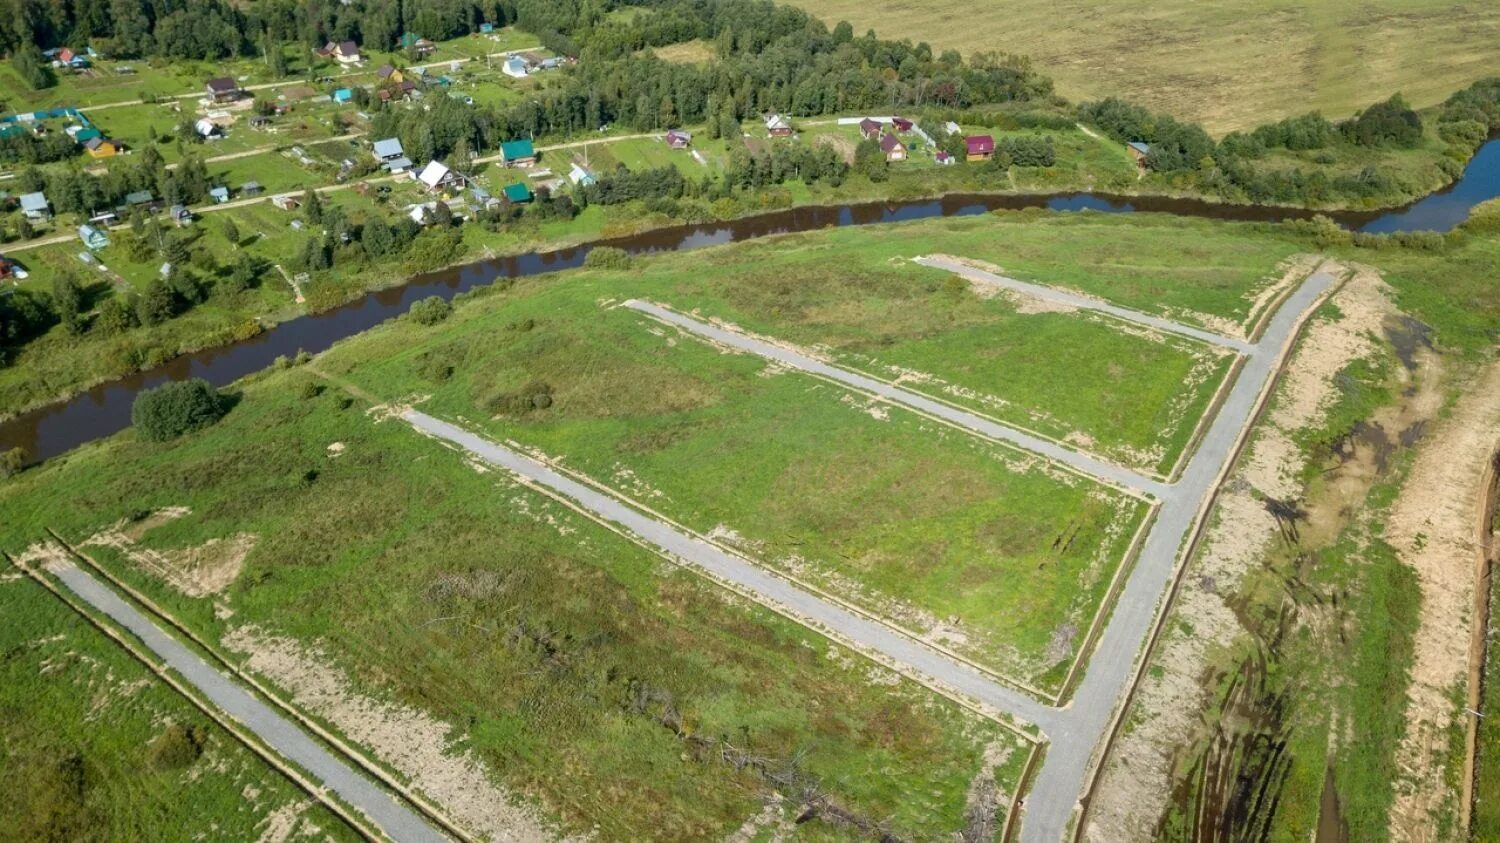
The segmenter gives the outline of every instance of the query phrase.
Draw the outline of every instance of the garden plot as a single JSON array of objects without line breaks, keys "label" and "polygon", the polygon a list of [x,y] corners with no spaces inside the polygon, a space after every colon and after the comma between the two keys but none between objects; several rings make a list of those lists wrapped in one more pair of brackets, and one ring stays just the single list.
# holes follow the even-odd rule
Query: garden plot
[{"label": "garden plot", "polygon": [[407,325],[334,353],[330,363],[353,382],[381,395],[422,394],[424,412],[473,425],[691,530],[1043,695],[1054,693],[1069,672],[1150,508],[1139,499],[1031,454],[979,438],[897,406],[874,402],[829,383],[680,335],[629,309],[600,307],[592,283],[547,284],[537,293],[475,308],[458,323],[420,334]]},{"label": "garden plot", "polygon": [[[1003,825],[1032,749],[1029,741],[749,601],[742,600],[601,527],[573,509],[377,416],[303,367],[243,383],[235,408],[216,427],[158,446],[122,434],[22,476],[0,489],[0,547],[23,549],[49,525],[76,542],[102,531],[129,541],[95,542],[83,550],[238,660],[312,716],[385,763],[393,773],[476,828],[494,832],[510,804],[559,832],[607,839],[721,839],[758,816],[773,827],[816,806],[821,817],[798,832],[820,840],[867,839],[860,827],[878,827],[905,839],[945,839],[978,822],[983,829]],[[130,557],[145,550],[165,555],[242,535],[258,537],[233,580],[211,596],[193,597]],[[412,336],[386,327],[345,346],[351,351],[386,335],[407,344]]]},{"label": "garden plot", "polygon": [[1216,393],[1225,383],[1237,356],[1231,349],[963,279],[878,251],[834,247],[822,238],[784,238],[766,246],[744,244],[733,249],[740,261],[703,267],[684,260],[667,260],[642,283],[655,301],[708,320],[798,346],[838,365],[989,417],[994,420],[1152,476],[1169,477],[1185,455]]}]

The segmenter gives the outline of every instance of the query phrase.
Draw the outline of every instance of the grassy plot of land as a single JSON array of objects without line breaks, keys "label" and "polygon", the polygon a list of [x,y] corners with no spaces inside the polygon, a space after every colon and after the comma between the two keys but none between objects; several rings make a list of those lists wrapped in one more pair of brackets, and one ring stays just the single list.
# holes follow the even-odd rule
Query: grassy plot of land
[{"label": "grassy plot of land", "polygon": [[0,563],[0,729],[0,815],[5,818],[0,836],[12,841],[69,839],[160,840],[196,837],[249,840],[273,832],[301,839],[358,839],[336,818],[255,756],[53,595],[8,564]]},{"label": "grassy plot of land", "polygon": [[[123,518],[119,533],[158,553],[175,581],[223,588],[210,600],[187,597],[127,560],[131,541],[84,548],[210,640],[231,642],[272,684],[295,686],[309,676],[342,676],[309,712],[359,742],[451,812],[495,834],[485,807],[519,800],[568,829],[610,840],[721,838],[761,811],[774,789],[785,795],[788,821],[810,800],[822,805],[824,819],[802,826],[813,841],[863,837],[831,819],[834,808],[906,839],[939,839],[964,829],[972,785],[994,776],[1000,805],[1008,805],[1029,747],[1010,731],[959,708],[792,623],[735,597],[497,473],[483,472],[396,420],[378,421],[310,373],[294,368],[246,385],[235,408],[217,426],[166,445],[149,445],[126,432],[0,487],[4,548],[18,550],[51,524],[76,542]],[[408,732],[372,724],[369,711],[400,712],[399,722],[418,721],[431,763],[412,766]],[[240,558],[212,540],[250,551]]]},{"label": "grassy plot of land", "polygon": [[848,19],[859,34],[873,27],[881,37],[929,42],[935,51],[953,47],[964,52],[999,51],[1030,56],[1043,74],[1054,77],[1061,94],[1078,99],[1120,95],[1182,118],[1200,121],[1217,134],[1316,109],[1338,118],[1401,90],[1417,105],[1430,105],[1492,71],[1500,50],[1500,7],[1447,0],[1379,0],[1358,4],[1280,0],[1168,0],[1147,5],[1100,4],[1091,0],[1031,0],[979,6],[954,0],[794,0],[796,4],[830,23]]},{"label": "grassy plot of land", "polygon": [[[970,249],[979,231],[997,233],[992,219],[886,226],[878,232],[854,228],[738,245],[712,254],[663,258],[646,275],[649,294],[674,307],[729,321],[747,330],[832,354],[839,363],[961,405],[1148,472],[1170,473],[1232,363],[1232,353],[1202,343],[1140,330],[1108,318],[1071,312],[1040,300],[1016,298],[934,269],[901,261],[923,249]],[[1077,234],[1062,226],[1061,237],[1044,246],[1061,265]]]},{"label": "grassy plot of land", "polygon": [[442,416],[474,419],[490,435],[530,446],[691,528],[737,546],[749,555],[952,648],[1010,677],[1054,691],[1066,674],[1146,511],[1146,504],[1054,466],[891,406],[873,405],[841,388],[797,373],[779,372],[754,355],[734,355],[664,329],[632,309],[599,307],[598,298],[622,291],[612,275],[524,281],[524,292],[459,310],[463,317],[430,332],[408,324],[339,347],[325,364],[378,395],[431,394],[423,407]]}]

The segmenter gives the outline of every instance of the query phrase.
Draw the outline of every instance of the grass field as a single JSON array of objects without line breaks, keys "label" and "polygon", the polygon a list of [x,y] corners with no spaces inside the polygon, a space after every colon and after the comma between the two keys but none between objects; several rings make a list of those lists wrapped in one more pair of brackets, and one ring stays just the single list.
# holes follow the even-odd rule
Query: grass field
[{"label": "grass field", "polygon": [[[184,578],[203,577],[227,562],[200,549],[205,541],[247,534],[255,543],[232,585],[211,600],[185,597],[103,547],[89,551],[211,640],[289,638],[296,653],[347,678],[349,705],[397,706],[452,725],[447,751],[472,755],[487,770],[460,799],[446,803],[456,812],[515,794],[567,828],[617,840],[722,838],[760,811],[778,779],[790,818],[815,797],[909,839],[937,839],[964,828],[968,788],[983,768],[994,768],[1006,805],[1028,751],[1021,739],[756,606],[734,599],[552,501],[465,461],[395,421],[378,422],[332,387],[307,398],[302,386],[320,382],[305,369],[291,369],[246,385],[234,410],[217,427],[165,446],[144,445],[129,433],[75,453],[0,490],[7,516],[0,544],[16,551],[49,523],[76,540],[111,522],[172,506],[190,507],[188,516],[126,525],[143,546],[164,552]],[[381,732],[362,743],[442,803],[449,791],[400,759],[401,735]],[[812,841],[859,837],[830,821],[803,826]],[[333,707],[310,712],[345,734],[356,728]]]},{"label": "grass field", "polygon": [[[672,337],[634,310],[600,308],[596,300],[622,290],[617,278],[585,276],[525,282],[526,291],[476,305],[440,330],[405,324],[336,349],[322,365],[386,398],[425,393],[424,409],[446,418],[468,418],[498,439],[518,441],[703,534],[715,535],[759,560],[925,636],[938,640],[1006,675],[1053,691],[1067,672],[1146,511],[1145,505],[1097,484],[894,408],[872,407],[842,390],[798,374],[774,372],[752,355],[730,355],[686,337]],[[488,417],[496,397],[515,394],[545,383],[551,407]],[[431,374],[452,365],[451,378]]]},{"label": "grass field", "polygon": [[[144,840],[188,839],[196,836],[251,840],[277,826],[298,839],[357,840],[342,823],[236,741],[59,600],[9,564],[0,561],[0,695],[0,815],[5,818],[0,837],[16,841],[79,839]],[[165,746],[185,746],[173,738],[191,733],[197,749],[169,754]]]},{"label": "grass field", "polygon": [[1360,4],[1258,0],[1252,2],[1175,0],[1144,5],[1071,0],[1024,0],[978,7],[958,0],[793,0],[831,24],[848,19],[859,34],[873,27],[881,37],[929,42],[935,51],[953,47],[967,54],[991,50],[1031,56],[1040,72],[1055,79],[1060,93],[1077,100],[1118,94],[1178,117],[1201,121],[1216,135],[1316,109],[1337,119],[1400,90],[1416,105],[1431,105],[1493,71],[1500,56],[1500,7],[1447,0],[1375,0]]},{"label": "grass field", "polygon": [[[1148,472],[1170,473],[1231,363],[1233,356],[1196,342],[1130,330],[1111,320],[1038,308],[1035,304],[975,289],[944,272],[903,261],[930,252],[1032,255],[1054,266],[1118,227],[1081,225],[1058,218],[1026,227],[998,224],[993,216],[883,227],[879,232],[853,228],[744,244],[703,256],[666,257],[654,265],[646,291],[666,304],[735,323],[745,329],[830,354],[844,365],[957,404]],[[1133,272],[1157,271],[1151,256],[1128,254],[1125,243],[1104,238],[1098,248],[1114,250],[1118,263],[1088,263],[1087,278],[1104,292],[1116,273],[1128,279]],[[1274,271],[1274,257],[1253,251],[1221,258],[1236,264],[1245,293],[1257,287],[1251,260],[1269,258],[1261,274]],[[1033,274],[1043,284],[1055,282],[1050,266]]]}]

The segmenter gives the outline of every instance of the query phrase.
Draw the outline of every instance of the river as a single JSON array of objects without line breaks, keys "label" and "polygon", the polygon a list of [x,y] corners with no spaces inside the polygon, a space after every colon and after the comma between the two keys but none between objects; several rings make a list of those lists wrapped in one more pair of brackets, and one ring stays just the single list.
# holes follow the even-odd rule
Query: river
[{"label": "river", "polygon": [[[32,460],[45,460],[129,426],[132,401],[140,391],[173,380],[200,377],[220,387],[269,365],[279,356],[321,352],[340,339],[359,333],[403,312],[416,300],[437,294],[445,299],[500,278],[530,275],[577,267],[594,245],[612,245],[634,253],[689,250],[784,233],[838,227],[980,214],[999,209],[1045,208],[1061,212],[1087,210],[1110,213],[1155,212],[1234,221],[1276,221],[1313,216],[1312,210],[1220,204],[1201,200],[1071,193],[1048,195],[953,195],[937,199],[795,208],[727,222],[677,226],[556,251],[493,259],[415,277],[403,286],[372,292],[341,307],[285,321],[250,339],[181,356],[160,367],[100,384],[70,399],[41,407],[0,424],[0,450],[22,447]],[[1346,212],[1326,214],[1352,230],[1374,232],[1448,230],[1464,220],[1473,205],[1500,195],[1500,140],[1490,140],[1479,149],[1460,178],[1450,186],[1402,208],[1378,212]]]}]

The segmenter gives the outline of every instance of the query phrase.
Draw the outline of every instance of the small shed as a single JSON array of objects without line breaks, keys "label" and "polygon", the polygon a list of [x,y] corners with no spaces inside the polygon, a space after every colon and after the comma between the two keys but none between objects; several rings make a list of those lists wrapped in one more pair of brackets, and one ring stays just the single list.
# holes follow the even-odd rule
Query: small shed
[{"label": "small shed", "polygon": [[914,122],[909,119],[897,116],[891,120],[897,132],[910,132],[914,126]]},{"label": "small shed", "polygon": [[387,171],[394,175],[405,173],[411,170],[413,163],[409,158],[403,156],[391,160],[384,163],[383,166]]},{"label": "small shed", "polygon": [[262,186],[256,181],[248,181],[241,187],[241,195],[245,197],[251,197],[260,195],[263,191]]},{"label": "small shed", "polygon": [[175,204],[170,207],[169,212],[169,217],[177,226],[182,227],[189,225],[193,222],[193,215],[191,211],[187,206],[180,204]]},{"label": "small shed", "polygon": [[353,90],[349,88],[340,88],[333,91],[331,95],[332,101],[339,104],[348,103],[352,101],[354,97]]},{"label": "small shed", "polygon": [[216,204],[220,204],[227,203],[230,198],[230,193],[228,188],[223,186],[217,186],[209,190],[209,195]]},{"label": "small shed", "polygon": [[860,121],[858,125],[861,135],[867,139],[878,139],[881,135],[882,127],[881,123],[870,118],[866,117]]},{"label": "small shed", "polygon": [[1146,159],[1150,151],[1149,144],[1139,141],[1131,141],[1126,144],[1127,151],[1138,165],[1144,167]]},{"label": "small shed", "polygon": [[129,192],[124,198],[124,202],[127,207],[134,207],[144,205],[150,205],[153,200],[152,194],[148,191],[142,191]]},{"label": "small shed", "polygon": [[221,136],[221,130],[219,126],[211,120],[207,118],[201,118],[195,122],[194,127],[197,134],[205,139],[209,139]]},{"label": "small shed", "polygon": [[568,177],[571,183],[582,186],[593,185],[596,181],[596,177],[591,171],[576,163],[574,163],[571,168]]}]

